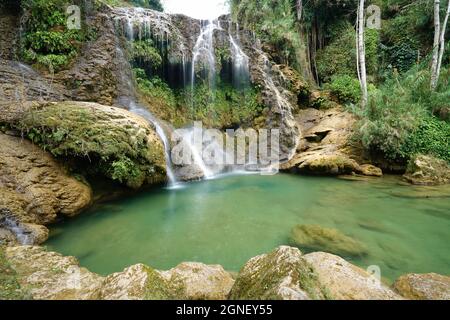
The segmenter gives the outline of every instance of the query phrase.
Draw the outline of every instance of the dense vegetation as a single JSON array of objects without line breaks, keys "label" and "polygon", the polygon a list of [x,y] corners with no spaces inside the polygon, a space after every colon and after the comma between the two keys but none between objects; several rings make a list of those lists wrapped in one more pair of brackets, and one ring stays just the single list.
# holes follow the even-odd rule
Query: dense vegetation
[{"label": "dense vegetation", "polygon": [[[68,66],[77,55],[83,42],[95,37],[95,30],[90,30],[81,22],[81,29],[69,29],[67,25],[67,17],[66,10],[67,6],[74,3],[64,0],[55,0],[51,1],[43,0],[23,0],[21,3],[22,7],[25,12],[25,33],[22,38],[22,56],[25,61],[39,68],[52,72],[57,72]],[[79,3],[82,9],[82,3]]]},{"label": "dense vegetation", "polygon": [[[450,46],[447,42],[439,85],[435,91],[430,89],[430,58],[434,33],[433,18],[433,0],[380,0],[366,1],[366,5],[375,4],[381,8],[382,18],[381,30],[365,29],[366,60],[369,85],[369,105],[363,109],[358,106],[361,95],[356,67],[355,28],[357,1],[353,0],[332,1],[328,0],[304,1],[301,16],[296,9],[298,2],[294,0],[273,1],[269,0],[231,0],[234,19],[253,29],[280,63],[291,65],[304,75],[309,74],[303,69],[310,69],[312,76],[309,80],[331,92],[331,96],[342,104],[347,104],[360,119],[356,137],[368,151],[380,154],[390,161],[404,163],[414,155],[420,153],[431,154],[450,162],[450,93],[449,78]],[[448,3],[444,0],[441,4],[441,20],[444,15]],[[303,57],[298,53],[303,51]],[[449,32],[447,27],[447,40]]]}]

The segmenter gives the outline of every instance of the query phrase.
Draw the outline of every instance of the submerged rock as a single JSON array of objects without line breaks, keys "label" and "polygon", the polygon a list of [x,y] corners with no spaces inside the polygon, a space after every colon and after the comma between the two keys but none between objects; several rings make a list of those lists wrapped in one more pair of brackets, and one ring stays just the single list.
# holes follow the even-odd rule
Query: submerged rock
[{"label": "submerged rock", "polygon": [[360,256],[368,253],[364,245],[334,229],[322,227],[318,225],[297,225],[292,230],[290,238],[291,243],[301,248],[312,250],[319,250],[341,255],[346,256]]},{"label": "submerged rock", "polygon": [[309,263],[314,269],[318,276],[318,280],[321,285],[326,287],[333,299],[340,300],[398,300],[403,298],[394,292],[367,272],[362,269],[351,264],[339,257],[331,254],[320,252],[304,255],[303,259]]},{"label": "submerged rock", "polygon": [[[0,243],[9,244],[41,244],[48,238],[48,230],[42,226],[54,222],[59,215],[68,216],[73,216],[77,214],[89,205],[92,197],[90,187],[80,182],[69,175],[64,168],[53,159],[51,155],[26,140],[16,137],[0,134],[0,230],[7,230],[0,233]],[[14,240],[10,235],[14,234]]]},{"label": "submerged rock", "polygon": [[299,300],[322,299],[329,298],[325,289],[319,282],[317,276],[309,263],[303,259],[300,251],[295,248],[283,246],[278,248],[270,253],[255,257],[248,261],[239,273],[235,283],[230,294],[230,299],[235,300]]},{"label": "submerged rock", "polygon": [[404,178],[409,182],[416,185],[441,185],[450,183],[450,167],[446,161],[431,156],[423,155],[419,155],[412,159],[411,159],[408,165],[406,175],[405,173]]},{"label": "submerged rock", "polygon": [[421,300],[450,300],[450,277],[432,273],[428,274],[410,274],[404,275],[397,279],[393,286],[394,290],[395,290],[404,297],[408,299]]}]

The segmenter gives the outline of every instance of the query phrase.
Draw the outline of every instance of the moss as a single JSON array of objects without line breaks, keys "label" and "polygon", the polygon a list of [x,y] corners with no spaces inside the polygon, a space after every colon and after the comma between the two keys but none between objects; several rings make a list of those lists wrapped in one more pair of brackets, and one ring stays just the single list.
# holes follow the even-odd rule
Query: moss
[{"label": "moss", "polygon": [[119,115],[91,108],[69,103],[59,103],[29,110],[18,123],[13,126],[20,130],[31,140],[45,150],[49,151],[56,157],[64,159],[70,158],[81,159],[90,167],[89,173],[99,173],[133,188],[137,188],[143,184],[146,178],[153,177],[157,180],[164,176],[164,154],[160,145],[149,146],[148,137],[150,131],[134,125],[128,121],[128,128],[125,120]]},{"label": "moss", "polygon": [[0,300],[27,300],[32,298],[27,291],[20,285],[18,276],[15,270],[12,269],[5,256],[4,247],[0,246]]},{"label": "moss", "polygon": [[177,295],[173,291],[170,286],[168,282],[159,275],[156,271],[149,267],[146,267],[146,271],[148,275],[144,297],[144,300],[170,300],[177,299]]},{"label": "moss", "polygon": [[[318,278],[311,265],[301,258],[295,259],[288,253],[286,256],[278,249],[264,256],[255,258],[257,262],[253,261],[254,265],[244,267],[241,271],[232,290],[230,299],[267,300],[278,300],[281,298],[277,290],[279,286],[285,279],[289,279],[293,287],[297,286],[302,290],[308,294],[311,299],[329,299],[330,296],[327,290],[319,283]],[[256,274],[249,275],[244,268],[254,268]]]}]

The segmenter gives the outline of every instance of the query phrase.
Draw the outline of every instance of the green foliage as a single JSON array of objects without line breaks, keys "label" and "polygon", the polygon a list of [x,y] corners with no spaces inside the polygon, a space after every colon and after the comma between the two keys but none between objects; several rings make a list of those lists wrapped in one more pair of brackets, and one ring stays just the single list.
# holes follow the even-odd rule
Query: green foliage
[{"label": "green foliage", "polygon": [[135,162],[125,156],[115,161],[113,161],[109,169],[110,170],[109,174],[113,180],[116,180],[122,183],[129,182],[135,180],[139,181],[139,180],[143,179],[143,174]]},{"label": "green foliage", "polygon": [[93,38],[94,33],[85,27],[81,30],[68,30],[66,26],[66,20],[65,7],[70,3],[66,0],[23,0],[22,7],[25,11],[25,28],[26,32],[22,38],[22,56],[25,62],[42,67],[52,72],[57,72],[68,66],[73,58],[76,57],[82,42]]},{"label": "green foliage", "polygon": [[[316,60],[318,74],[320,79],[325,82],[329,82],[334,75],[345,75],[357,77],[356,62],[356,52],[355,31],[352,25],[348,22],[344,22],[336,25],[333,31],[337,36],[330,44],[323,49],[318,51]],[[379,31],[372,29],[366,29],[365,34],[366,58],[366,62],[367,72],[369,76],[375,76],[377,71],[379,51]]]},{"label": "green foliage", "polygon": [[148,97],[159,100],[163,100],[169,107],[175,107],[176,103],[176,98],[174,93],[172,89],[168,85],[168,84],[156,76],[149,79],[144,69],[138,68],[133,69],[134,73],[138,86],[139,90]]},{"label": "green foliage", "polygon": [[353,103],[355,104],[359,102],[361,97],[361,92],[360,85],[358,79],[348,75],[339,75],[333,77],[330,84],[325,87],[330,90],[333,95],[338,99],[340,103]]},{"label": "green foliage", "polygon": [[146,65],[150,64],[153,69],[160,67],[162,63],[162,58],[157,49],[153,45],[150,39],[145,41],[134,41],[132,44],[132,56],[135,62],[143,63]]},{"label": "green foliage", "polygon": [[[404,75],[390,80],[378,90],[371,91],[369,99],[369,103],[366,109],[360,112],[361,119],[357,138],[362,141],[365,148],[374,152],[380,152],[386,158],[393,161],[405,162],[414,155],[418,153],[429,153],[448,161],[449,139],[449,124],[439,120],[431,115],[433,110],[444,103],[448,105],[450,91],[448,80],[441,82],[436,92],[430,92],[430,72],[426,69],[414,68]],[[443,70],[443,74],[448,74],[448,70]]]},{"label": "green foliage", "polygon": [[439,120],[436,118],[431,116],[429,117],[425,117],[421,122],[418,128],[410,134],[401,148],[401,153],[411,156],[419,154],[431,154],[450,163],[450,124],[447,122]]}]

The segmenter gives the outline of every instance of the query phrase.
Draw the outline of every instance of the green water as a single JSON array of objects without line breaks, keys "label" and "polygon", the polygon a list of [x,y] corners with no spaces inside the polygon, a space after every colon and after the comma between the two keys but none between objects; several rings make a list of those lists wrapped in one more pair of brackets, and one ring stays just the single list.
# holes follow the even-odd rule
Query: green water
[{"label": "green water", "polygon": [[363,258],[343,257],[364,268],[378,264],[384,278],[391,281],[402,274],[411,272],[422,273],[434,272],[444,274],[450,274],[450,189],[446,187],[431,188],[404,186],[396,179],[388,177],[366,181],[348,181],[330,178],[306,177],[282,174],[275,176],[263,176],[255,175],[231,176],[216,180],[191,183],[186,188],[177,190],[154,190],[131,197],[96,207],[76,218],[53,226],[47,246],[52,250],[78,257],[82,265],[95,272],[105,274],[120,271],[126,267],[138,263],[144,263],[158,269],[169,269],[184,261],[196,261],[208,264],[221,264],[229,271],[238,271],[249,258],[272,250],[279,245],[287,244],[290,231],[296,224],[316,224],[334,228],[364,243],[369,248],[369,254]]}]

